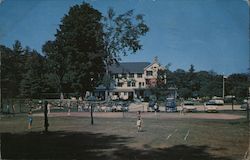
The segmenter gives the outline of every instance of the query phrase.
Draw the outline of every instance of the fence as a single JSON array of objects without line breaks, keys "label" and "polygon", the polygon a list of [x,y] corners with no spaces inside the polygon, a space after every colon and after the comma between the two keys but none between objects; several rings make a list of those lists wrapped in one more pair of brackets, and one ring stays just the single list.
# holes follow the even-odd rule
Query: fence
[{"label": "fence", "polygon": [[[111,102],[107,103],[103,101],[85,101],[73,99],[66,99],[62,100],[58,99],[46,99],[46,101],[48,101],[49,108],[49,112],[66,112],[70,109],[71,112],[88,112],[90,111],[90,107],[92,104],[93,110],[94,112],[98,112],[123,111],[128,111],[128,107],[129,103],[127,103]],[[1,103],[0,113],[5,114],[14,114],[27,113],[32,109],[33,112],[43,112],[44,100],[34,99],[3,99]]]},{"label": "fence", "polygon": [[[39,105],[38,102],[39,101],[35,101],[27,99],[2,99],[1,104],[1,113],[4,114],[12,114],[23,113],[27,113],[30,109]],[[41,108],[41,103],[40,106]]]}]

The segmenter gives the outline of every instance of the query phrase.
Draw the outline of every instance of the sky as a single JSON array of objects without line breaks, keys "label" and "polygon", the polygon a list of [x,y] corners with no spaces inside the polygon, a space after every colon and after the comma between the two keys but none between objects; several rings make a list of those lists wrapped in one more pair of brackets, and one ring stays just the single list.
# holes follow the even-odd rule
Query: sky
[{"label": "sky", "polygon": [[[107,11],[111,7],[119,14],[123,13],[128,10],[134,9],[136,14],[144,14],[144,19],[151,30],[140,40],[144,47],[137,54],[129,55],[122,58],[122,61],[131,62],[152,62],[156,55],[162,65],[172,64],[169,69],[173,71],[180,69],[188,70],[192,63],[196,71],[206,70],[207,72],[212,70],[220,74],[228,75],[234,73],[246,73],[250,63],[249,48],[249,7],[246,0],[85,0],[84,2],[90,3],[94,8],[98,10],[105,16]],[[27,46],[42,53],[41,48],[46,41],[55,39],[54,35],[59,27],[60,22],[63,16],[68,12],[70,7],[76,4],[81,4],[84,0],[0,0],[0,44],[11,48],[15,40],[20,40],[23,46]]]}]

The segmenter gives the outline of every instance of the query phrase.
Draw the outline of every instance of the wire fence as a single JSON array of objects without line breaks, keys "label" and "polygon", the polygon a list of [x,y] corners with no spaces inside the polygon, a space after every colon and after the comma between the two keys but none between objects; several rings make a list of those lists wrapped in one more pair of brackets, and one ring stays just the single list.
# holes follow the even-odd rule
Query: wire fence
[{"label": "wire fence", "polygon": [[31,110],[33,112],[43,112],[44,110],[44,102],[47,101],[48,103],[48,112],[89,112],[91,108],[91,104],[94,112],[121,112],[125,111],[126,112],[129,110],[128,107],[130,103],[128,102],[124,103],[120,102],[116,102],[96,101],[87,101],[72,99],[62,99],[64,100],[56,99],[45,99],[41,100],[35,99],[3,99],[1,102],[1,106],[0,113],[3,114],[11,114],[15,115],[16,114],[27,113]]}]

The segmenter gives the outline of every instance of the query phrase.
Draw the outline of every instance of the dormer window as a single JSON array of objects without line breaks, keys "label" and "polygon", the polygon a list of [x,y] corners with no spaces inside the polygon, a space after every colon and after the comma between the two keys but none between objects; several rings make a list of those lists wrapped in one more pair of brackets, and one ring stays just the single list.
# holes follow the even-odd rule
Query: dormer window
[{"label": "dormer window", "polygon": [[137,78],[142,78],[142,73],[137,73]]},{"label": "dormer window", "polygon": [[152,76],[153,74],[153,72],[151,71],[146,71],[146,75],[148,76]]},{"label": "dormer window", "polygon": [[127,74],[123,73],[122,75],[123,76],[121,77],[126,79],[127,78]]},{"label": "dormer window", "polygon": [[129,76],[129,78],[134,78],[134,73],[130,73]]},{"label": "dormer window", "polygon": [[118,83],[118,87],[122,87],[123,85],[123,83],[119,82]]}]

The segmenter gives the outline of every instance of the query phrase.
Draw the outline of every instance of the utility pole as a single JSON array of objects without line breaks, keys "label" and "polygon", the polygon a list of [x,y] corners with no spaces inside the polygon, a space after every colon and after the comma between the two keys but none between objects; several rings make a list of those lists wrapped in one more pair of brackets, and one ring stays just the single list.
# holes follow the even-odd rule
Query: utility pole
[{"label": "utility pole", "polygon": [[222,97],[224,101],[225,93],[225,83],[224,85],[225,81],[224,80],[225,76],[223,74],[223,90]]},{"label": "utility pole", "polygon": [[249,98],[247,98],[247,102],[248,100],[247,105],[247,111],[246,109],[247,113],[247,119],[249,122],[249,105],[248,101],[249,103]]},{"label": "utility pole", "polygon": [[249,100],[250,92],[250,86],[248,90],[247,104],[247,111],[246,109],[247,113],[247,119],[249,122],[249,108],[250,98]]},{"label": "utility pole", "polygon": [[232,111],[234,111],[234,98],[236,97],[232,96],[231,101],[232,99]]}]

